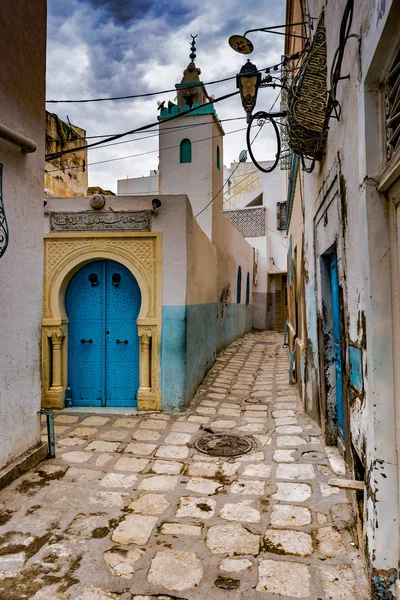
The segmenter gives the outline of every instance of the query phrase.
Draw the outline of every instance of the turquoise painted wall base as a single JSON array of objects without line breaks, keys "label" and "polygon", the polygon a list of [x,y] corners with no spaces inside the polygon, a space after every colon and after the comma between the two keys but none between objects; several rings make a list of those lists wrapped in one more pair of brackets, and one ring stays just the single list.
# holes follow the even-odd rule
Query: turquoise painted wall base
[{"label": "turquoise painted wall base", "polygon": [[252,313],[251,305],[229,303],[229,304],[212,303],[186,306],[163,306],[163,313],[161,352],[161,365],[162,407],[164,411],[170,412],[184,410],[192,398],[197,388],[210,368],[214,363],[217,352],[251,329]]}]

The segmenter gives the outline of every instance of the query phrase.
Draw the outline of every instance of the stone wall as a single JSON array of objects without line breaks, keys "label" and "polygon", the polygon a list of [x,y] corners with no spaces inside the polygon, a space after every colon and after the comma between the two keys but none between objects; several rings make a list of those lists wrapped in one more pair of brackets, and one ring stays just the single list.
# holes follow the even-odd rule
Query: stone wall
[{"label": "stone wall", "polygon": [[[45,168],[45,197],[82,196],[87,194],[88,184],[87,150],[72,152],[46,163]],[[85,137],[86,132],[80,127],[66,123],[60,119],[57,115],[46,111],[46,154],[54,153],[69,149],[77,148],[87,143]]]}]

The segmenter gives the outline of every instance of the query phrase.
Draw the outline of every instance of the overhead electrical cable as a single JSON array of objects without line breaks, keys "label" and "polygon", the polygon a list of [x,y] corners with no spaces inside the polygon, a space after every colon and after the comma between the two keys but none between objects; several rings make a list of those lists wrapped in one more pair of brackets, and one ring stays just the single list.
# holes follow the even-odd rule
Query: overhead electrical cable
[{"label": "overhead electrical cable", "polygon": [[[229,202],[237,195],[241,193],[251,185],[259,181],[259,178],[257,176],[256,178],[247,183],[245,186],[237,191],[231,196],[228,199],[224,200],[224,204]],[[235,204],[234,207],[234,208],[238,208]]]},{"label": "overhead electrical cable", "polygon": [[[155,135],[162,135],[168,133],[185,129],[189,129],[204,126],[209,124],[207,123],[195,123],[188,125],[177,125],[173,127],[169,128],[164,128],[165,132],[156,133]],[[87,139],[106,138],[115,135],[119,135],[120,134],[107,133],[109,134],[86,136],[83,138],[74,138],[69,141],[77,141],[81,139],[89,140]],[[218,119],[220,123],[225,122],[240,120],[245,120],[246,118],[244,115],[243,117],[239,117],[223,119]],[[66,141],[59,138],[52,138],[52,141]],[[158,127],[159,123],[157,122],[153,127]],[[141,137],[137,139],[142,139]]]},{"label": "overhead electrical cable", "polygon": [[229,180],[230,176],[231,178],[236,171],[241,163],[239,162],[238,162],[235,168],[228,178],[228,179],[226,179],[222,186],[215,196],[213,196],[206,206],[195,215],[193,216],[196,218],[204,212],[214,201],[220,194]]},{"label": "overhead electrical cable", "polygon": [[[46,173],[58,172],[62,171],[63,172],[76,169],[86,168],[89,166],[122,160],[124,159],[137,157],[159,152],[159,149],[157,149],[152,151],[148,151],[136,154],[123,156],[110,159],[83,164],[66,167],[55,169],[46,170]],[[220,137],[220,134],[216,134],[216,135],[203,138],[199,140],[195,140],[191,143],[194,144],[218,137]],[[226,133],[225,135],[227,135],[243,131],[247,128],[241,128]],[[168,150],[178,148],[180,147],[180,143],[171,147],[163,148],[163,150]]]},{"label": "overhead electrical cable", "polygon": [[[201,214],[210,206],[223,190],[226,184],[234,174],[241,163],[239,161],[237,165],[235,168],[228,178],[224,183],[222,187],[219,191],[201,211],[195,215],[195,217],[199,216]],[[275,105],[278,99],[281,94],[281,92],[280,91],[277,97],[272,104],[269,113],[272,109]],[[257,137],[262,129],[263,125],[262,124],[259,130],[256,134],[252,141],[253,143]],[[283,61],[279,64],[283,65]],[[278,233],[272,230],[270,230],[276,233]]]},{"label": "overhead electrical cable", "polygon": [[[46,103],[84,103],[97,102],[112,101],[130,99],[150,97],[168,93],[176,92],[176,87],[170,89],[154,92],[150,92],[142,94],[136,94],[113,97],[106,97],[87,99],[78,99],[46,100]],[[236,79],[237,75],[235,75],[205,83],[198,82],[204,86],[212,85]],[[261,71],[277,70],[282,65],[283,61],[279,63],[259,70]]]},{"label": "overhead electrical cable", "polygon": [[[166,128],[158,133],[155,133],[151,135],[145,136],[139,138],[120,141],[118,142],[114,142],[93,148],[93,150],[101,149],[117,145],[128,143],[134,143],[141,140],[148,139],[165,135],[178,131],[183,128],[184,130],[190,129],[193,127],[206,126],[210,123],[197,123],[199,124],[188,125],[180,127],[172,128]],[[230,120],[243,120],[247,117],[240,117],[235,119],[227,119]]]},{"label": "overhead electrical cable", "polygon": [[[142,94],[137,94],[121,96],[113,97],[107,97],[88,99],[84,99],[72,100],[68,99],[58,100],[46,100],[46,103],[83,103],[98,102],[131,99],[149,97],[169,93],[176,92],[176,88],[170,88],[172,89],[163,90],[155,92],[151,92]],[[236,75],[229,77],[204,83],[200,82],[203,86],[207,86],[228,81],[231,80],[236,79]]]},{"label": "overhead electrical cable", "polygon": [[[158,124],[158,120],[156,122],[136,128],[120,134],[118,134],[91,144],[87,144],[80,147],[67,149],[59,152],[47,154],[44,159],[47,161],[59,158],[63,155],[94,147],[132,134],[136,132],[144,131],[153,127]],[[212,102],[208,102],[200,105],[195,106],[182,113],[170,116],[169,121],[184,117],[204,107],[232,97],[238,94],[239,90],[236,91],[212,100]]]},{"label": "overhead electrical cable", "polygon": [[[229,190],[225,193],[230,193],[232,190],[249,177],[253,174],[258,172],[257,168],[256,170],[252,171],[246,175],[244,176],[237,182],[229,188]],[[231,174],[229,178],[229,180],[233,178]]]}]

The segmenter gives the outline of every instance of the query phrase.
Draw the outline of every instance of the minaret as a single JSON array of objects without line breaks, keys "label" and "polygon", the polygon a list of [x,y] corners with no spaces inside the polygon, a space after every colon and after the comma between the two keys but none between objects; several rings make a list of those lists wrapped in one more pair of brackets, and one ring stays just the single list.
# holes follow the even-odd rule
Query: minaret
[{"label": "minaret", "polygon": [[[182,81],[175,85],[177,92],[177,105],[169,102],[168,108],[162,108],[159,118],[159,194],[187,194],[191,203],[194,216],[204,210],[197,218],[199,224],[210,239],[212,239],[213,227],[218,212],[222,213],[223,201],[223,131],[212,102],[200,78],[201,71],[195,65],[196,52],[195,41],[196,36],[192,36],[190,62],[184,71]],[[179,114],[183,117],[171,120],[171,117]],[[204,208],[213,200],[209,207]]]}]

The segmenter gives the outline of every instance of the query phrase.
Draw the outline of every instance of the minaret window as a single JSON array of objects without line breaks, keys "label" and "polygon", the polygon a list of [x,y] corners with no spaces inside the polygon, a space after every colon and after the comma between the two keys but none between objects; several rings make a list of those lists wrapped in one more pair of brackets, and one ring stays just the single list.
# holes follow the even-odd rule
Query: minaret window
[{"label": "minaret window", "polygon": [[220,169],[221,167],[220,162],[221,164],[220,153],[220,148],[221,147],[217,146],[217,155],[216,160],[217,168]]},{"label": "minaret window", "polygon": [[191,163],[192,161],[192,148],[191,141],[188,139],[184,139],[181,141],[180,148],[180,163]]}]

